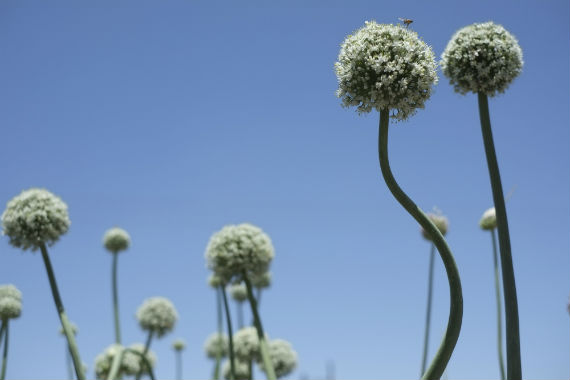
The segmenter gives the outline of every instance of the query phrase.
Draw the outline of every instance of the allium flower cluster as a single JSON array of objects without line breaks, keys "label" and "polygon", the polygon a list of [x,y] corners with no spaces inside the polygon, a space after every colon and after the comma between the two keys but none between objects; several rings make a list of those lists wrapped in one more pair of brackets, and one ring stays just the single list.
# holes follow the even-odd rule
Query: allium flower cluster
[{"label": "allium flower cluster", "polygon": [[251,279],[252,286],[256,287],[257,288],[266,288],[270,286],[271,284],[272,277],[271,272],[266,272],[262,273],[264,274],[253,276]]},{"label": "allium flower cluster", "polygon": [[259,228],[247,223],[236,225],[228,225],[218,232],[214,233],[211,238],[207,247],[205,255],[208,267],[217,275],[227,283],[234,277],[240,278],[244,272],[250,277],[266,272],[274,255],[274,250],[270,237]]},{"label": "allium flower cluster", "polygon": [[176,351],[181,351],[185,349],[186,347],[186,342],[182,339],[176,339],[172,344],[173,349]]},{"label": "allium flower cluster", "polygon": [[156,333],[158,337],[160,337],[172,330],[178,318],[177,312],[171,301],[162,297],[154,297],[146,300],[144,302],[137,311],[136,316],[142,329]]},{"label": "allium flower cluster", "polygon": [[[150,372],[146,364],[142,358],[144,351],[145,346],[141,343],[134,343],[128,348],[133,351],[126,351],[123,357],[122,366],[126,375],[135,375],[139,373],[146,374]],[[155,367],[157,360],[156,354],[152,351],[148,350],[145,357],[151,370]]]},{"label": "allium flower cluster", "polygon": [[251,360],[257,360],[260,355],[260,345],[258,336],[256,328],[249,326],[251,327],[245,327],[236,332],[233,337],[234,355],[240,360],[246,361]]},{"label": "allium flower cluster", "polygon": [[214,273],[215,274],[211,274],[208,278],[208,283],[212,288],[216,288],[222,284],[222,280],[219,276]]},{"label": "allium flower cluster", "polygon": [[339,84],[337,95],[341,99],[345,107],[356,106],[359,113],[369,113],[372,109],[393,111],[393,119],[404,120],[415,113],[417,108],[423,108],[432,91],[432,87],[438,80],[436,70],[437,66],[432,49],[418,37],[417,33],[399,25],[379,24],[373,21],[367,21],[363,27],[347,37],[342,44],[335,68]]},{"label": "allium flower cluster", "polygon": [[0,320],[11,319],[17,318],[21,315],[22,305],[22,293],[13,285],[10,284],[6,285],[0,285]]},{"label": "allium flower cluster", "polygon": [[204,344],[204,349],[208,357],[214,359],[219,355],[223,357],[227,356],[229,351],[229,340],[227,334],[223,333],[220,334],[216,332],[210,335],[206,340]]},{"label": "allium flower cluster", "polygon": [[124,230],[120,228],[113,228],[106,231],[103,238],[103,242],[106,249],[111,252],[115,254],[128,248],[130,244],[130,237],[128,233]]},{"label": "allium flower cluster", "polygon": [[1,217],[2,221],[3,234],[8,236],[12,245],[25,250],[30,249],[33,251],[37,250],[41,244],[53,245],[58,240],[60,236],[67,232],[70,225],[67,206],[60,198],[48,191],[43,189],[32,188],[23,192],[8,202],[6,208]]},{"label": "allium flower cluster", "polygon": [[[437,227],[441,234],[445,236],[448,230],[449,223],[446,217],[442,215],[430,213],[428,213],[427,216],[436,227]],[[432,239],[430,235],[422,228],[421,232],[424,238],[431,241]]]},{"label": "allium flower cluster", "polygon": [[233,299],[239,302],[242,302],[246,300],[248,296],[247,293],[247,289],[245,284],[241,283],[237,284],[232,284],[230,287],[230,293]]},{"label": "allium flower cluster", "polygon": [[492,22],[472,24],[457,31],[451,39],[442,55],[441,64],[443,73],[448,77],[456,92],[464,94],[470,91],[476,93],[482,93],[492,97],[498,93],[503,93],[514,79],[521,73],[523,65],[522,51],[515,37],[508,32],[503,27]]},{"label": "allium flower cluster", "polygon": [[108,347],[101,353],[95,358],[95,373],[97,379],[105,379],[108,377],[112,364],[113,360],[123,349],[122,345],[117,344],[113,344]]},{"label": "allium flower cluster", "polygon": [[[276,339],[269,342],[269,354],[275,373],[278,378],[285,376],[292,372],[296,368],[298,360],[297,353],[293,349],[290,343],[281,339]],[[259,366],[264,370],[263,365]]]},{"label": "allium flower cluster", "polygon": [[494,207],[492,207],[485,211],[482,216],[479,222],[481,229],[486,230],[492,230],[496,228],[497,228],[496,212]]},{"label": "allium flower cluster", "polygon": [[[235,378],[232,380],[245,380],[249,379],[249,363],[239,360],[234,360],[235,369],[234,367],[235,373]],[[226,360],[222,366],[222,372],[224,379],[228,380],[232,379],[231,374],[231,364],[229,360]]]},{"label": "allium flower cluster", "polygon": [[[104,350],[104,352],[98,355],[95,360],[95,373],[97,379],[106,379],[108,376],[114,360],[115,356],[125,349],[121,344],[112,344]],[[144,364],[142,358],[133,352],[125,351],[123,355],[118,375],[119,378],[126,376],[130,376],[138,374],[141,369],[143,374],[148,373],[148,370]],[[146,359],[153,368],[157,360],[156,356],[153,352],[149,350],[146,355]],[[138,352],[142,354],[144,351],[144,344],[137,343],[130,346],[129,349]]]}]

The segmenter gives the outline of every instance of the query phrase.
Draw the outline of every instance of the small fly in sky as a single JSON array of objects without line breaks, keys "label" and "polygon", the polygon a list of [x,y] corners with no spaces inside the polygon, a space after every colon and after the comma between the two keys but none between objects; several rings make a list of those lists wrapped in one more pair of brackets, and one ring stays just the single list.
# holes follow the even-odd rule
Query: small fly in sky
[{"label": "small fly in sky", "polygon": [[399,18],[399,20],[405,24],[406,28],[412,23],[413,23],[413,20],[405,18]]}]

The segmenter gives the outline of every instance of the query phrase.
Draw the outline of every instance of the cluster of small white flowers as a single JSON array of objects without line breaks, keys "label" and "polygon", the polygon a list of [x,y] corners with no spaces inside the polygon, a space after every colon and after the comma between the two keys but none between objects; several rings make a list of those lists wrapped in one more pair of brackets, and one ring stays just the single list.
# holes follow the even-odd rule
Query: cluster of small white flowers
[{"label": "cluster of small white flowers", "polygon": [[345,107],[356,106],[359,113],[367,113],[373,110],[392,110],[392,117],[398,120],[405,120],[419,108],[424,108],[424,104],[431,95],[432,87],[438,80],[434,53],[430,47],[418,37],[417,33],[399,25],[379,24],[374,21],[367,21],[363,27],[347,37],[342,44],[335,68],[339,84],[337,95],[341,99]]},{"label": "cluster of small white flowers", "polygon": [[[95,362],[95,371],[97,379],[106,379],[108,376],[114,360],[115,356],[125,349],[121,344],[112,344],[96,357]],[[148,372],[140,356],[132,352],[126,351],[123,355],[119,370],[118,377],[136,375],[143,367],[143,374]],[[155,366],[157,359],[156,355],[151,351],[149,350],[146,355],[147,360],[151,366],[151,368]],[[142,354],[144,351],[144,345],[139,343],[135,343],[128,348]]]},{"label": "cluster of small white flowers", "polygon": [[492,230],[496,228],[497,228],[496,212],[494,207],[492,207],[485,211],[482,216],[479,222],[481,229],[486,230]]},{"label": "cluster of small white flowers", "polygon": [[60,236],[67,232],[70,225],[67,206],[61,199],[47,190],[32,188],[23,192],[8,202],[6,208],[1,217],[2,221],[3,234],[8,236],[12,245],[25,250],[30,249],[33,251],[37,250],[41,244],[52,245],[58,240]]},{"label": "cluster of small white flowers", "polygon": [[117,253],[121,251],[125,250],[129,247],[130,243],[130,237],[128,233],[124,230],[120,228],[113,228],[106,231],[103,238],[103,242],[106,249],[112,253]]},{"label": "cluster of small white flowers", "polygon": [[186,342],[182,339],[176,339],[172,344],[173,349],[176,351],[181,351],[185,349],[186,347]]},{"label": "cluster of small white flowers", "polygon": [[266,288],[270,286],[271,284],[272,277],[271,272],[266,272],[262,273],[264,274],[253,276],[251,279],[252,286],[256,287],[257,288]]},{"label": "cluster of small white flowers", "polygon": [[[150,372],[146,364],[143,360],[141,356],[144,352],[144,344],[140,343],[134,343],[128,348],[131,350],[136,352],[126,351],[123,357],[122,365],[123,373],[126,375],[135,375],[139,373],[146,374]],[[157,361],[157,355],[152,351],[148,350],[145,356],[146,359],[152,370],[155,366]]]},{"label": "cluster of small white flowers", "polygon": [[274,256],[274,250],[270,237],[259,228],[247,223],[236,225],[228,225],[212,235],[206,250],[205,256],[208,267],[226,283],[235,277],[241,277],[244,272],[250,277],[266,272]]},{"label": "cluster of small white flowers", "polygon": [[216,358],[218,354],[222,357],[224,357],[228,354],[229,350],[229,340],[227,334],[223,333],[220,334],[216,332],[210,335],[206,340],[204,344],[204,348],[206,355],[210,358]]},{"label": "cluster of small white flowers", "polygon": [[95,358],[95,373],[97,379],[106,379],[108,375],[112,365],[113,360],[116,355],[120,353],[123,348],[120,344],[113,344],[108,347],[101,353]]},{"label": "cluster of small white flowers", "polygon": [[249,326],[250,327],[245,327],[236,332],[233,337],[234,355],[240,360],[248,361],[249,360],[255,360],[259,358],[260,352],[260,346],[259,339],[257,334],[257,330],[253,327]]},{"label": "cluster of small white flowers", "polygon": [[[76,324],[72,322],[70,322],[70,325],[72,333],[74,336],[77,335],[77,334],[79,330]],[[63,327],[60,327],[59,332],[61,335],[65,336],[65,333]]]},{"label": "cluster of small white flowers", "polygon": [[521,73],[523,65],[522,51],[515,37],[502,27],[491,22],[473,24],[463,28],[456,32],[448,44],[441,57],[441,65],[443,73],[448,77],[456,92],[464,94],[470,91],[476,93],[482,93],[492,97],[498,93],[503,93],[514,79]]},{"label": "cluster of small white flowers", "polygon": [[178,318],[177,312],[171,301],[162,297],[154,297],[146,300],[144,302],[137,311],[136,316],[140,325],[143,330],[152,331],[156,333],[158,337],[160,337],[172,330]]},{"label": "cluster of small white flowers", "polygon": [[11,284],[5,285],[0,285],[0,320],[17,318],[21,315],[22,307],[22,294],[15,286]]},{"label": "cluster of small white flowers", "polygon": [[[427,216],[436,227],[437,227],[441,234],[445,236],[448,230],[448,226],[449,226],[448,220],[445,216],[437,214],[429,213],[428,212]],[[421,231],[424,238],[428,240],[432,240],[431,236],[422,228]]]},{"label": "cluster of small white flowers", "polygon": [[208,277],[208,283],[212,288],[216,288],[222,284],[222,279],[214,273]]},{"label": "cluster of small white flowers", "polygon": [[[234,360],[235,369],[234,367],[235,373],[235,378],[232,380],[245,380],[249,379],[249,363],[239,360]],[[229,360],[226,360],[222,366],[222,372],[224,379],[228,380],[232,379],[231,372],[231,365]]]},{"label": "cluster of small white flowers", "polygon": [[246,300],[248,296],[247,293],[247,289],[245,284],[241,283],[237,284],[232,284],[230,287],[230,293],[233,299],[239,302],[242,302]]},{"label": "cluster of small white flowers", "polygon": [[[285,376],[292,372],[296,368],[298,360],[298,355],[293,349],[290,343],[281,339],[276,339],[269,342],[269,354],[275,373],[278,378]],[[264,366],[260,364],[261,369],[264,370]]]}]

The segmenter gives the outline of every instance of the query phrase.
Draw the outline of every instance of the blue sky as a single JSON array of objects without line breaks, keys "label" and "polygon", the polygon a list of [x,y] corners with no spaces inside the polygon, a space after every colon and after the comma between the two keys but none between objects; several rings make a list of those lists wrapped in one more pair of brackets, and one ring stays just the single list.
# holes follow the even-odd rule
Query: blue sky
[{"label": "blue sky", "polygon": [[[335,95],[337,83],[333,67],[343,38],[369,20],[395,24],[400,16],[415,20],[411,27],[440,55],[454,31],[468,24],[491,20],[502,25],[518,38],[525,60],[523,72],[504,94],[490,100],[491,119],[505,193],[516,189],[507,204],[519,305],[524,378],[558,379],[569,377],[569,317],[566,307],[570,290],[570,176],[569,5],[567,1],[510,1],[426,2],[232,2],[168,1],[76,2],[2,1],[0,7],[0,166],[3,179],[0,194],[2,204],[29,187],[45,187],[61,197],[69,206],[71,229],[50,251],[68,317],[79,326],[78,344],[82,358],[92,371],[95,356],[113,341],[110,270],[112,257],[102,249],[102,234],[117,225],[131,233],[132,245],[119,259],[121,315],[124,343],[142,342],[145,338],[133,315],[147,297],[164,296],[173,300],[181,317],[174,332],[151,345],[159,357],[157,375],[161,378],[174,378],[174,355],[169,345],[178,336],[189,342],[184,355],[185,378],[209,378],[213,364],[203,354],[203,341],[215,328],[214,292],[207,286],[204,253],[210,235],[227,224],[252,222],[271,235],[277,254],[272,265],[274,284],[262,297],[261,316],[269,336],[289,340],[299,354],[299,367],[289,378],[323,378],[327,361],[334,361],[338,378],[418,378],[424,325],[429,244],[421,238],[416,222],[395,202],[381,178],[376,151],[378,113],[360,117],[353,109],[343,109]],[[390,127],[390,159],[396,179],[421,208],[430,211],[436,205],[450,220],[448,239],[458,264],[464,292],[464,325],[446,374],[453,379],[499,378],[496,354],[495,307],[490,236],[478,228],[478,220],[492,199],[479,124],[476,95],[457,95],[442,74],[427,107],[409,120]],[[23,293],[23,315],[11,324],[8,378],[55,378],[66,377],[63,338],[58,335],[59,322],[40,255],[14,249],[5,236],[0,243],[0,283],[14,283]],[[436,351],[448,317],[448,289],[442,263],[436,262],[430,357]]]}]

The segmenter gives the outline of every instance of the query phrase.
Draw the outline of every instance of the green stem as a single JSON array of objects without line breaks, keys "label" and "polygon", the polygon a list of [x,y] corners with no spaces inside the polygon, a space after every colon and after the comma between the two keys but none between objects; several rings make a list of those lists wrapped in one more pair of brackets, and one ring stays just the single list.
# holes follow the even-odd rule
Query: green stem
[{"label": "green stem", "polygon": [[83,371],[82,364],[77,346],[70,322],[69,321],[65,312],[56,281],[54,273],[45,244],[41,242],[39,246],[41,251],[50,284],[53,297],[60,320],[62,324],[62,327],[68,343],[69,350],[71,354],[76,374],[78,380],[84,380],[85,378]]},{"label": "green stem", "polygon": [[235,371],[235,361],[234,357],[233,338],[233,332],[232,328],[230,312],[228,304],[226,292],[225,285],[221,284],[220,288],[223,298],[227,324],[229,340],[229,352],[230,362],[231,378],[236,380]]},{"label": "green stem", "polygon": [[501,299],[500,284],[499,273],[498,260],[496,239],[494,229],[490,230],[491,233],[493,252],[494,274],[495,278],[495,287],[497,310],[497,332],[498,354],[499,364],[501,375],[501,380],[505,380],[505,374],[503,354],[502,341],[502,320]]},{"label": "green stem", "polygon": [[68,372],[68,378],[69,380],[73,380],[74,379],[73,374],[73,368],[70,354],[69,349],[66,341],[65,353],[67,370]]},{"label": "green stem", "polygon": [[429,235],[439,252],[446,270],[450,289],[450,310],[447,328],[439,348],[427,371],[423,374],[422,379],[439,379],[449,361],[458,339],[461,327],[463,310],[463,303],[460,279],[456,264],[450,249],[441,233],[425,214],[401,189],[394,178],[390,168],[388,157],[388,140],[389,110],[381,110],[380,115],[379,135],[378,146],[380,167],[385,181],[391,192],[398,201],[414,218]]},{"label": "green stem", "polygon": [[2,360],[2,365],[0,375],[0,380],[4,380],[5,379],[7,363],[8,348],[9,338],[9,321],[10,320],[6,319],[2,321],[3,326],[5,323],[4,338],[4,344]]},{"label": "green stem", "polygon": [[253,363],[252,359],[249,359],[248,362],[248,380],[253,380]]},{"label": "green stem", "polygon": [[433,285],[433,276],[434,266],[435,250],[435,246],[432,242],[430,252],[429,266],[428,277],[428,292],[426,314],[426,318],[424,338],[424,342],[422,360],[421,375],[425,374],[424,373],[426,368],[428,348],[431,316],[432,293]]},{"label": "green stem", "polygon": [[[1,319],[0,336],[0,347],[2,347],[4,336],[6,332],[8,321],[7,317],[6,319]],[[4,363],[2,363],[2,366],[4,366]]]},{"label": "green stem", "polygon": [[[148,369],[148,373],[151,379],[151,380],[155,380],[155,378],[153,370],[151,365],[147,358],[148,348],[147,349],[144,353],[139,353],[141,352],[128,348],[124,351],[132,353],[138,356],[140,356],[139,357],[142,363],[140,373],[144,372],[143,367],[145,367]],[[146,341],[148,342],[150,346],[149,340]]]},{"label": "green stem", "polygon": [[113,257],[112,268],[112,277],[113,307],[114,313],[115,335],[115,343],[121,344],[121,337],[119,317],[119,305],[118,296],[117,275],[118,253],[112,253]]},{"label": "green stem", "polygon": [[[221,291],[219,287],[216,287],[215,292],[216,290],[216,297],[217,319],[217,326],[218,336],[221,336],[223,331],[222,314],[222,308]],[[213,375],[213,380],[219,380],[220,375],[221,357],[221,353],[219,350],[216,354],[216,359]]]},{"label": "green stem", "polygon": [[501,180],[493,139],[488,106],[488,100],[486,94],[478,93],[479,112],[487,162],[496,214],[503,281],[503,290],[505,306],[506,332],[507,376],[508,380],[518,380],[522,379],[518,306],[515,280],[506,210]]},{"label": "green stem", "polygon": [[[150,330],[146,341],[142,355],[143,360],[146,364],[148,367],[152,378],[152,369],[148,363],[146,359],[151,343],[154,334],[154,330]],[[138,373],[135,380],[139,380],[142,376],[143,372],[143,368],[141,365],[141,368]],[[129,351],[137,353],[137,351],[132,350],[128,349]]]},{"label": "green stem", "polygon": [[121,366],[125,350],[123,347],[119,347],[119,352],[115,354],[111,366],[107,379],[110,380],[116,380],[120,371]]},{"label": "green stem", "polygon": [[176,351],[176,370],[177,378],[178,380],[182,380],[182,364],[181,351],[177,350]]},{"label": "green stem", "polygon": [[254,324],[256,328],[259,341],[260,347],[261,356],[266,375],[268,380],[276,380],[276,377],[269,353],[268,345],[266,340],[261,321],[257,308],[257,302],[253,294],[252,287],[247,275],[244,270],[243,274],[243,279],[246,285],[248,297],[251,307],[252,312],[254,319]]}]

